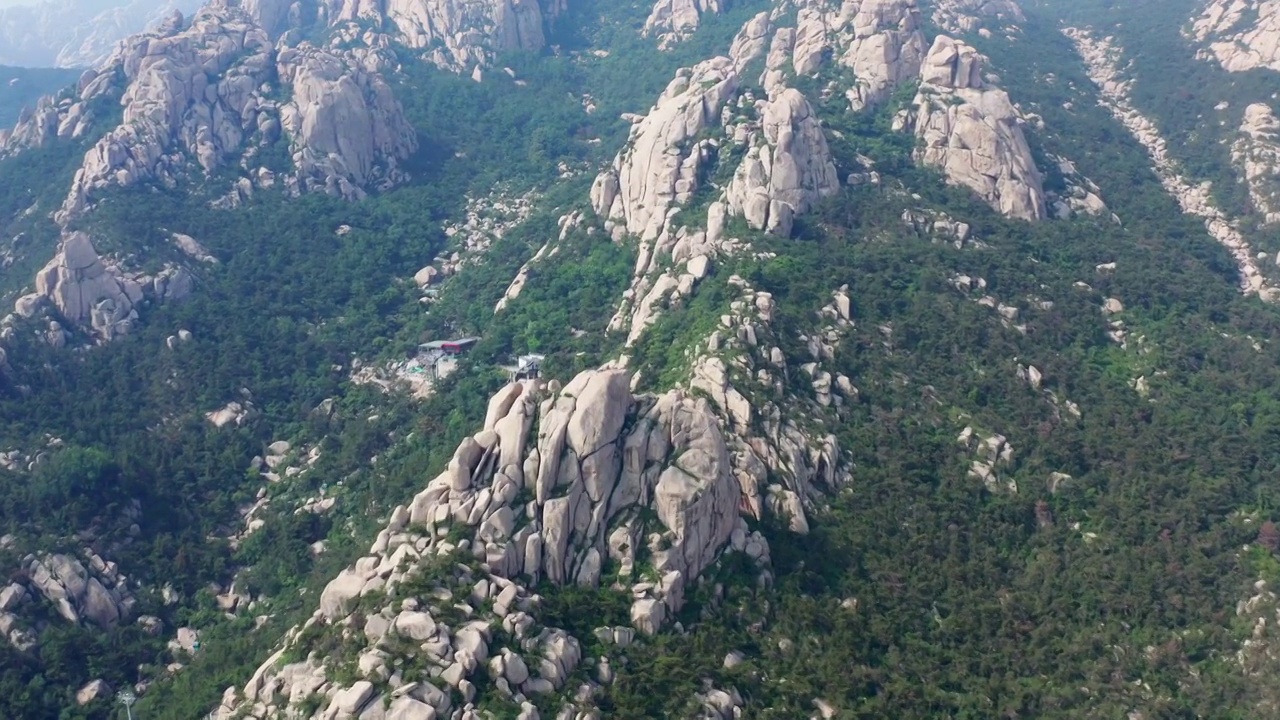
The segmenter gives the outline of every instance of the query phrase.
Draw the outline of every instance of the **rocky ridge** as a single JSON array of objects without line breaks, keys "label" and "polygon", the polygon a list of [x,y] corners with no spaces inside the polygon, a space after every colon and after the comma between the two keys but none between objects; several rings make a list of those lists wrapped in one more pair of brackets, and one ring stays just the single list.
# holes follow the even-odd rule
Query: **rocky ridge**
[{"label": "rocky ridge", "polygon": [[915,0],[850,0],[837,7],[828,2],[808,3],[798,9],[795,28],[779,28],[774,35],[769,51],[768,72],[762,83],[768,89],[789,72],[797,76],[814,76],[832,60],[837,67],[852,72],[854,79],[844,92],[853,110],[860,111],[883,102],[895,88],[917,77],[927,46],[921,27],[922,21]]},{"label": "rocky ridge", "polygon": [[91,0],[47,0],[33,4],[19,3],[0,9],[0,64],[24,67],[53,67],[76,68],[96,66],[107,58],[118,41],[163,19],[175,10],[187,12],[196,10],[201,3],[191,0],[130,0],[102,2]]},{"label": "rocky ridge", "polygon": [[1018,31],[1017,24],[1026,20],[1022,10],[1014,0],[938,0],[934,5],[932,21],[947,32],[959,34],[977,33],[984,37],[990,37],[992,32],[988,25],[993,25],[1004,29],[1007,34],[1013,35]]},{"label": "rocky ridge", "polygon": [[[717,57],[678,73],[647,117],[636,119],[628,145],[597,178],[591,190],[591,205],[615,240],[626,234],[638,235],[641,245],[632,282],[609,326],[611,330],[628,330],[628,344],[634,343],[655,319],[661,306],[689,296],[697,282],[707,275],[715,255],[741,250],[744,243],[725,234],[727,220],[741,215],[752,228],[788,237],[795,216],[840,187],[825,138],[806,98],[794,89],[775,88],[775,99],[757,100],[750,89],[738,93],[740,78],[735,66],[746,61],[741,57]],[[704,177],[721,169],[720,157],[743,156],[724,190],[703,187]],[[695,218],[693,226],[683,224],[680,211],[700,193],[714,197],[703,218]]]},{"label": "rocky ridge", "polygon": [[713,400],[730,446],[734,470],[743,494],[744,509],[757,519],[770,515],[787,524],[793,532],[808,532],[807,510],[825,493],[840,487],[848,478],[836,438],[823,428],[823,418],[838,416],[841,407],[856,400],[859,393],[849,377],[823,369],[833,359],[842,341],[853,330],[852,303],[847,286],[833,292],[829,303],[817,311],[818,327],[813,333],[797,335],[808,355],[793,367],[780,347],[787,329],[774,326],[774,298],[768,293],[755,290],[741,277],[731,276],[727,283],[741,293],[720,320],[720,326],[691,351],[689,386],[706,394]]},{"label": "rocky ridge", "polygon": [[[280,698],[295,706],[317,694],[327,717],[419,717],[395,714],[398,704],[421,714],[426,703],[441,717],[474,718],[475,684],[469,679],[484,668],[501,696],[518,705],[533,696],[560,691],[583,658],[584,641],[554,627],[537,630],[538,598],[529,588],[538,581],[594,587],[606,582],[631,594],[630,628],[600,628],[595,636],[607,645],[626,646],[637,632],[654,633],[681,609],[685,594],[725,551],[745,552],[767,575],[768,545],[758,533],[749,533],[739,513],[743,491],[731,469],[730,452],[709,402],[676,389],[659,396],[631,394],[631,374],[617,368],[582,373],[563,388],[533,380],[509,384],[491,399],[483,429],[461,443],[448,467],[406,506],[397,507],[367,555],[330,582],[320,597],[318,610],[255,675],[243,691],[228,690],[220,717],[273,717],[283,709]],[[357,663],[359,680],[347,687],[327,679],[334,669],[315,653],[286,664],[280,660],[311,633],[339,632],[354,648],[344,656]],[[592,682],[576,691],[557,717],[600,717],[591,704]],[[419,647],[428,680],[413,684],[398,670],[408,645]],[[597,661],[596,683],[608,683],[608,658]],[[464,703],[448,699],[455,689]],[[423,588],[423,573],[435,579]]]},{"label": "rocky ridge", "polygon": [[677,42],[684,39],[698,29],[705,14],[710,13],[717,14],[722,12],[725,4],[718,0],[657,0],[645,22],[642,31],[645,36],[654,37],[659,40],[659,47],[667,49]]},{"label": "rocky ridge", "polygon": [[[242,175],[218,204],[235,205],[250,197],[255,189],[280,185],[287,193],[322,192],[351,199],[363,197],[367,189],[384,188],[406,179],[398,164],[417,148],[416,136],[381,74],[361,65],[356,55],[302,44],[274,47],[265,31],[244,10],[214,4],[202,9],[188,23],[177,13],[155,30],[125,39],[101,68],[84,72],[75,94],[43,99],[35,111],[24,116],[0,146],[0,156],[101,131],[101,106],[117,97],[123,109],[120,125],[107,129],[86,154],[56,219],[65,228],[86,212],[105,189],[154,182],[173,188],[186,178],[211,175],[236,163]],[[35,293],[18,300],[18,315],[31,316],[37,297],[48,298],[67,322],[86,325],[103,341],[127,331],[149,286],[155,299],[179,297],[191,290],[191,273],[172,266],[158,277],[133,276],[116,262],[99,259],[88,236],[65,230],[56,256],[37,277]],[[283,176],[255,162],[260,150],[278,142],[288,143],[292,170]],[[277,99],[276,90],[289,90],[289,100]]]},{"label": "rocky ridge", "polygon": [[1280,70],[1280,4],[1264,0],[1210,0],[1186,32],[1189,38],[1206,46],[1196,52],[1199,58],[1216,61],[1228,72],[1242,72],[1257,68]]},{"label": "rocky ridge", "polygon": [[[347,57],[305,44],[276,51],[264,30],[238,8],[210,6],[200,10],[187,27],[179,15],[155,31],[125,40],[102,69],[85,73],[77,102],[67,99],[32,118],[29,128],[19,122],[6,149],[9,153],[25,145],[41,144],[77,131],[73,121],[85,115],[87,102],[121,92],[122,122],[94,144],[78,172],[62,209],[66,217],[86,211],[96,191],[111,185],[127,186],[150,179],[174,187],[191,162],[207,175],[243,156],[244,182],[273,185],[273,172],[249,164],[256,148],[284,139],[289,143],[296,172],[283,182],[292,193],[316,189],[350,198],[363,195],[365,187],[384,186],[402,179],[397,164],[416,148],[415,136],[384,80]],[[274,79],[293,92],[288,103],[267,98]]]},{"label": "rocky ridge", "polygon": [[[363,64],[356,53],[319,48],[307,43],[276,48],[263,28],[241,9],[215,4],[202,9],[188,22],[177,13],[156,29],[126,39],[100,68],[85,72],[74,95],[47,99],[18,122],[0,149],[0,154],[12,155],[28,147],[45,145],[57,139],[86,137],[97,125],[93,105],[119,97],[123,121],[99,140],[87,154],[63,208],[68,215],[86,210],[94,191],[112,184],[125,186],[149,179],[173,186],[189,163],[208,174],[239,159],[245,182],[271,186],[275,172],[251,166],[258,147],[287,139],[297,173],[281,180],[291,192],[318,190],[359,198],[367,188],[385,187],[404,178],[397,165],[417,148],[414,134],[381,74]],[[293,95],[287,102],[272,99],[277,89]]]},{"label": "rocky ridge", "polygon": [[1246,107],[1237,138],[1231,146],[1232,161],[1242,174],[1247,187],[1254,210],[1260,214],[1265,225],[1280,221],[1280,185],[1277,181],[1277,173],[1280,169],[1280,123],[1269,104],[1255,103]]},{"label": "rocky ridge", "polygon": [[1123,80],[1118,62],[1120,51],[1112,37],[1098,38],[1088,29],[1066,28],[1063,33],[1073,41],[1085,63],[1089,76],[1099,88],[1099,100],[1134,136],[1146,149],[1156,172],[1166,191],[1176,199],[1184,212],[1201,217],[1209,234],[1230,251],[1237,264],[1241,277],[1241,288],[1245,293],[1256,294],[1266,302],[1280,301],[1280,290],[1274,288],[1261,271],[1246,239],[1227,217],[1214,203],[1207,183],[1193,185],[1182,176],[1155,124],[1136,109],[1129,99],[1131,81]]},{"label": "rocky ridge", "polygon": [[[539,51],[546,45],[545,28],[564,9],[566,0],[483,0],[479,2],[460,2],[456,0],[327,0],[320,4],[320,22],[328,25],[333,34],[330,49],[355,42],[375,51],[395,42],[422,53],[422,58],[444,70],[477,73],[478,69],[489,67],[497,53],[516,50]],[[300,12],[298,3],[287,3],[282,0],[257,0],[251,3],[266,27],[278,32],[288,18],[296,18]],[[384,28],[383,33],[367,28]]]},{"label": "rocky ridge", "polygon": [[917,162],[940,169],[949,182],[967,187],[1004,215],[1031,221],[1044,219],[1048,214],[1040,170],[1036,167],[1022,129],[1023,118],[1004,91],[992,85],[983,73],[986,59],[969,45],[945,36],[937,36],[921,69],[921,84],[910,111],[906,111],[895,120],[895,127],[912,130],[923,143],[915,152]]},{"label": "rocky ridge", "polygon": [[[734,40],[728,57],[718,57],[680,73],[647,116],[634,118],[630,143],[597,179],[591,194],[593,208],[612,237],[639,236],[640,249],[632,281],[608,328],[625,333],[627,347],[636,344],[664,310],[691,297],[724,257],[755,252],[748,243],[729,234],[729,221],[740,216],[750,228],[786,237],[793,219],[839,187],[823,131],[806,98],[786,82],[795,74],[819,72],[828,50],[808,53],[814,33],[802,29],[822,26],[822,15],[801,9],[796,28],[779,27],[764,13],[747,22]],[[858,395],[850,379],[822,371],[821,363],[832,358],[840,337],[852,327],[849,295],[842,289],[819,315],[832,324],[821,335],[800,337],[813,357],[790,369],[772,328],[772,299],[735,277],[728,279],[744,293],[715,332],[690,352],[690,385],[713,398],[724,432],[734,446],[734,466],[751,512],[758,518],[769,512],[790,519],[793,529],[805,529],[804,510],[824,488],[838,487],[841,475],[834,438],[815,428],[802,428],[787,418],[825,416]],[[952,181],[971,186],[1003,213],[1034,220],[1047,216],[1046,198],[1020,126],[1022,119],[1005,94],[982,77],[982,58],[971,48],[944,37],[935,43],[934,63],[911,69],[923,78],[922,91],[955,98],[935,107],[919,97],[921,128],[947,130],[917,160],[943,165]],[[913,2],[872,2],[844,9],[872,44],[922,45]],[[1092,185],[1081,177],[1077,192],[1059,200],[1065,212],[1106,210]],[[963,246],[969,228],[948,218],[928,225]],[[766,97],[741,75],[768,48],[759,84]],[[813,401],[755,406],[745,398],[811,396]],[[959,106],[979,128],[952,127],[948,108]],[[590,220],[575,215],[562,218],[562,234]],[[901,79],[882,75],[883,82],[859,86],[884,91]],[[681,209],[709,197],[704,214]],[[767,481],[763,468],[773,468],[784,482]],[[538,254],[548,256],[552,242]]]}]

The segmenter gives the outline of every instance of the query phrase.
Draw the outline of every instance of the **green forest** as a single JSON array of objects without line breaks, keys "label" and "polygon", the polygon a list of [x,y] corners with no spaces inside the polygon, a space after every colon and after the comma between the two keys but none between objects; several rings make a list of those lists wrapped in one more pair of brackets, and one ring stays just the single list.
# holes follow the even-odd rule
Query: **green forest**
[{"label": "green forest", "polygon": [[[1226,208],[1242,203],[1221,139],[1198,131],[1207,108],[1224,98],[1244,104],[1280,81],[1257,73],[1223,80],[1217,67],[1191,59],[1177,32],[1193,3],[1026,2],[1021,41],[978,40],[1009,92],[1049,128],[1029,135],[1036,154],[1068,156],[1099,185],[1121,225],[1104,218],[1030,224],[1009,220],[911,161],[912,142],[888,129],[906,94],[871,114],[849,115],[839,95],[817,105],[842,172],[860,154],[875,160],[882,184],[847,187],[802,219],[790,240],[733,227],[763,253],[720,264],[692,301],[663,317],[630,353],[653,391],[687,380],[686,352],[726,310],[731,274],[773,294],[788,330],[810,332],[834,288],[849,285],[855,325],[831,367],[856,380],[860,397],[827,417],[852,477],[811,514],[809,535],[754,521],[771,543],[774,583],[758,587],[751,570],[726,561],[717,571],[724,597],[690,601],[680,625],[635,645],[599,705],[608,718],[696,717],[690,698],[709,683],[741,693],[747,718],[808,718],[821,697],[844,718],[1254,718],[1274,695],[1274,666],[1246,675],[1235,656],[1253,626],[1235,611],[1260,579],[1280,583],[1274,522],[1280,522],[1280,312],[1236,291],[1236,264],[1162,189],[1142,149],[1103,108],[1060,25],[1116,16],[1140,81],[1136,101],[1158,118],[1193,177],[1214,180]],[[491,311],[519,267],[558,232],[557,218],[586,206],[592,175],[627,139],[626,112],[645,112],[678,68],[719,52],[763,2],[737,4],[667,53],[637,33],[646,5],[597,1],[572,4],[555,28],[562,53],[503,56],[524,86],[499,73],[482,84],[438,70],[405,53],[396,90],[420,136],[411,185],[351,203],[322,196],[262,196],[235,212],[209,209],[210,188],[196,182],[168,191],[134,188],[109,194],[88,221],[114,252],[158,253],[160,227],[197,237],[220,262],[201,270],[188,301],[147,307],[137,332],[86,352],[68,352],[18,333],[0,375],[0,448],[40,448],[48,457],[30,471],[0,472],[0,534],[14,538],[0,565],[16,572],[30,548],[105,550],[140,588],[136,612],[202,631],[199,652],[177,656],[133,623],[103,631],[48,619],[33,651],[0,645],[0,718],[123,718],[111,697],[77,707],[73,691],[95,677],[116,688],[145,682],[135,718],[204,718],[229,686],[242,686],[287,630],[311,614],[323,586],[365,550],[391,508],[418,492],[478,425],[514,354],[545,353],[545,375],[562,380],[616,356],[624,342],[605,326],[634,269],[636,246],[575,230],[559,246],[569,261],[534,264],[526,291],[500,315]],[[57,228],[27,207],[56,208],[85,145],[61,144],[0,162],[0,220],[23,232],[28,258],[0,273],[0,291],[16,293],[53,249]],[[536,209],[424,305],[410,277],[439,254],[457,249],[442,226],[465,215],[466,194],[535,194]],[[424,402],[349,382],[353,364],[405,359],[420,341],[465,335],[482,338],[460,368]],[[994,493],[972,478],[956,437],[965,424],[1001,432],[1016,450],[1015,493]],[[541,586],[546,621],[581,634],[626,614],[618,592]],[[981,244],[958,248],[917,234],[902,223],[903,199],[966,220]],[[313,468],[292,482],[266,483],[250,464],[276,439],[321,449]],[[986,280],[986,293],[1020,308],[1023,334],[951,284],[957,273]],[[251,615],[225,616],[209,586],[236,583],[260,603]],[[244,425],[214,428],[203,415],[235,399],[253,406]],[[261,490],[269,500],[262,527],[241,544],[229,542]],[[1122,298],[1127,347],[1111,341],[1101,304]],[[323,488],[338,502],[328,516],[292,512]],[[1042,370],[1043,392],[1016,378],[1026,364]],[[9,96],[0,82],[0,117],[32,96]],[[1046,399],[1047,390],[1080,406],[1078,418]],[[180,327],[194,339],[169,351],[164,341]],[[800,366],[805,349],[788,337],[788,365]],[[559,162],[591,170],[560,179]],[[29,83],[66,84],[68,77],[32,76]],[[595,114],[580,111],[583,92],[596,99]],[[722,660],[736,650],[747,660],[729,669]],[[167,604],[158,589],[168,584],[181,599]],[[608,46],[608,58],[569,52]]]}]

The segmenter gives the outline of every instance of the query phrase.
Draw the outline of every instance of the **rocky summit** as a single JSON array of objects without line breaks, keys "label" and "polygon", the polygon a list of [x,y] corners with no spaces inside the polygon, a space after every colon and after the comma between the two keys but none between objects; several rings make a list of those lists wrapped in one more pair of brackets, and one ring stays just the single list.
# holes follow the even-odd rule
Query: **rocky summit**
[{"label": "rocky summit", "polygon": [[1116,3],[1105,0],[472,0],[216,0],[197,6],[103,2],[0,10],[0,61],[41,66],[4,69],[0,139],[0,303],[0,456],[0,717],[98,719],[132,717],[235,720],[594,720],[606,718],[1277,717],[1280,517],[1276,495],[1280,314],[1280,152],[1274,3],[1231,0]]},{"label": "rocky summit", "polygon": [[919,91],[913,103],[914,107],[902,120],[903,128],[912,127],[923,146],[916,151],[917,161],[940,168],[949,181],[968,187],[1003,214],[1027,220],[1041,220],[1047,213],[1041,178],[1021,128],[1022,118],[1002,90],[988,85],[983,72],[983,59],[974,48],[945,36],[937,36],[922,64]]}]

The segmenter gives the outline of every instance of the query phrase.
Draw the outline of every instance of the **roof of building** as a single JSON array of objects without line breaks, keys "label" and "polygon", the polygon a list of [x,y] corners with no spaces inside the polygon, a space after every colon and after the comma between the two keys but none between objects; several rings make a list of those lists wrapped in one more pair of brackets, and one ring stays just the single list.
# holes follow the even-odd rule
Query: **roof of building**
[{"label": "roof of building", "polygon": [[481,339],[478,337],[467,337],[463,338],[448,340],[435,340],[419,344],[418,347],[421,350],[439,350],[448,347],[470,346],[475,344]]}]

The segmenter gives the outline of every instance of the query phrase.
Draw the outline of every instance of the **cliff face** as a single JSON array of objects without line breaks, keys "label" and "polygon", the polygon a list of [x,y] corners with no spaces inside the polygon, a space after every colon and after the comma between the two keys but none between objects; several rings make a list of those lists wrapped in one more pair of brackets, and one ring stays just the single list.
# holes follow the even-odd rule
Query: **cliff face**
[{"label": "cliff face", "polygon": [[[353,57],[307,45],[276,50],[265,31],[240,9],[212,6],[199,12],[188,25],[177,14],[155,32],[136,36],[122,43],[102,69],[84,73],[77,97],[45,103],[16,126],[4,150],[9,153],[62,138],[82,137],[95,125],[91,103],[118,96],[123,110],[121,124],[111,129],[88,151],[62,208],[69,217],[86,211],[96,190],[151,180],[171,187],[192,171],[208,174],[242,158],[251,149],[284,139],[292,145],[295,173],[287,182],[294,191],[318,189],[348,197],[360,197],[366,188],[389,185],[401,177],[396,165],[416,148],[416,138],[382,77],[362,67]],[[293,95],[286,103],[273,98],[280,94]]]},{"label": "cliff face", "polygon": [[[625,648],[638,633],[653,634],[683,606],[685,594],[724,552],[742,552],[758,565],[768,563],[768,546],[738,515],[742,490],[731,471],[728,447],[707,401],[676,391],[657,396],[631,394],[629,372],[607,369],[581,373],[562,389],[536,381],[509,384],[490,400],[483,429],[460,443],[447,469],[404,506],[397,507],[367,554],[326,586],[314,615],[240,692],[229,688],[218,717],[270,717],[293,712],[312,696],[323,698],[312,717],[363,717],[390,704],[390,717],[454,716],[456,692],[467,704],[476,700],[476,687],[486,676],[498,698],[518,702],[563,688],[582,661],[585,641],[555,627],[540,627],[539,598],[532,588],[540,581],[595,587],[606,581],[629,591],[631,627],[601,627],[594,634],[609,647]],[[311,652],[303,639],[308,633],[343,632],[359,647],[334,657]],[[570,706],[574,712],[599,712],[591,699],[609,677],[606,656]],[[406,645],[417,647],[426,667],[417,683],[396,670]],[[329,680],[342,665],[355,665],[355,682]],[[430,587],[421,587],[424,568],[438,568]],[[281,666],[279,659],[289,650],[305,659]],[[466,606],[466,621],[451,620],[460,603]]]},{"label": "cliff face", "polygon": [[478,2],[462,2],[458,0],[328,0],[312,5],[286,0],[244,0],[242,7],[274,38],[296,29],[318,26],[335,36],[335,45],[356,45],[377,51],[396,42],[421,53],[421,57],[442,69],[458,72],[471,72],[477,67],[489,67],[495,53],[514,50],[536,51],[544,48],[546,25],[564,9],[563,0],[482,0]]},{"label": "cliff face", "polygon": [[[225,192],[222,204],[237,205],[258,189],[281,184],[288,193],[321,192],[349,199],[361,198],[370,190],[387,188],[407,178],[398,165],[417,148],[416,135],[381,74],[364,66],[355,54],[307,45],[277,46],[249,14],[237,8],[212,5],[201,10],[189,23],[177,13],[155,30],[126,39],[99,69],[84,72],[74,95],[43,99],[34,111],[23,116],[0,148],[0,154],[16,155],[25,149],[102,134],[86,153],[55,219],[66,228],[86,214],[106,188],[152,183],[174,188],[184,181],[196,186],[226,168],[238,166],[241,175]],[[176,268],[168,278],[133,277],[129,271],[99,259],[87,234],[65,231],[57,256],[37,278],[35,294],[20,300],[20,313],[30,315],[39,297],[48,298],[65,320],[90,328],[98,339],[107,340],[129,329],[144,294],[160,299],[178,297],[191,290],[190,275]],[[259,151],[278,142],[288,143],[291,170],[283,176],[254,162]],[[103,108],[117,97],[122,110],[118,125],[103,127]],[[153,293],[148,286],[158,280],[166,287]]]},{"label": "cliff face", "polygon": [[1203,46],[1199,52],[1200,57],[1216,61],[1228,72],[1242,72],[1257,68],[1280,70],[1280,6],[1273,2],[1254,0],[1211,0],[1191,23],[1189,37]]},{"label": "cliff face", "polygon": [[950,182],[968,187],[1002,214],[1027,220],[1042,220],[1047,214],[1041,176],[1022,131],[1022,118],[1004,91],[989,84],[983,73],[985,59],[970,46],[944,36],[935,39],[921,70],[921,85],[909,114],[900,119],[901,126],[911,128],[923,144],[916,152],[918,162],[940,169]]},{"label": "cliff face", "polygon": [[1268,225],[1280,221],[1280,186],[1277,182],[1277,174],[1280,169],[1280,123],[1269,104],[1255,103],[1246,107],[1237,138],[1232,145],[1232,160],[1242,175],[1247,186],[1254,211],[1260,214],[1263,222]]}]

